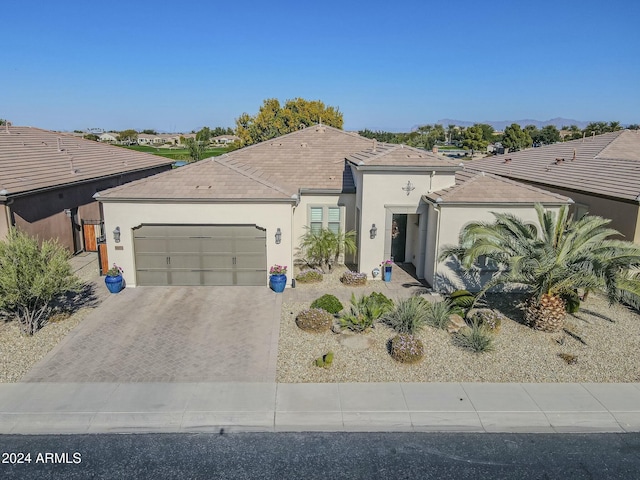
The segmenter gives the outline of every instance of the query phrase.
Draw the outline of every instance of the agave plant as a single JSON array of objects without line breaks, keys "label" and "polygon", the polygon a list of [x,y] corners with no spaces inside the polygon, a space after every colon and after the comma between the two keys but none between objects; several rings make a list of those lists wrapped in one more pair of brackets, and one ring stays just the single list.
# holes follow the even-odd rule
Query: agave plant
[{"label": "agave plant", "polygon": [[482,288],[481,295],[491,288],[501,284],[517,284],[528,287],[531,294],[525,313],[525,319],[536,329],[547,331],[557,331],[562,328],[566,312],[563,298],[579,289],[586,291],[600,291],[606,294],[611,303],[624,301],[635,307],[640,307],[640,276],[634,272],[640,265],[640,246],[611,237],[620,236],[619,231],[606,227],[611,221],[597,216],[585,216],[575,222],[570,218],[567,206],[560,207],[558,213],[547,211],[540,205],[536,205],[539,224],[542,228],[539,235],[535,227],[511,214],[493,213],[496,219],[494,223],[476,222],[467,225],[461,232],[459,242],[461,246],[446,247],[441,255],[441,260],[451,256],[457,258],[465,269],[472,269],[478,257],[485,256],[495,262],[499,268],[493,278]]}]

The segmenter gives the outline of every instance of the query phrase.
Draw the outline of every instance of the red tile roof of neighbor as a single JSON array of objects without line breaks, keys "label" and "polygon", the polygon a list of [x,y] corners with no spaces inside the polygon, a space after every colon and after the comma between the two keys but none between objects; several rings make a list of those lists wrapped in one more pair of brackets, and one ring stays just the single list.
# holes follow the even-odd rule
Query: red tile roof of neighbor
[{"label": "red tile roof of neighbor", "polygon": [[72,135],[44,130],[30,127],[2,126],[0,130],[0,189],[3,195],[18,194],[125,173],[154,168],[173,163],[170,159],[79,138]]},{"label": "red tile roof of neighbor", "polygon": [[504,177],[533,183],[542,187],[546,186],[604,196],[627,201],[640,201],[640,131],[624,130],[581,139],[470,161],[466,165],[468,169],[490,172]]}]

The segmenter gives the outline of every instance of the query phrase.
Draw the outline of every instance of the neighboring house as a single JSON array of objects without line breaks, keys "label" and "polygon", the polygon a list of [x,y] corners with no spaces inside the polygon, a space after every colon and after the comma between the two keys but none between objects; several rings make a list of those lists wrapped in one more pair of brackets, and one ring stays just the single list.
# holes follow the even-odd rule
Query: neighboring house
[{"label": "neighboring house", "polygon": [[212,142],[218,144],[225,144],[223,145],[234,143],[240,140],[240,138],[234,135],[222,135],[220,136],[216,136],[211,139]]},{"label": "neighboring house", "polygon": [[100,142],[112,143],[116,143],[119,141],[118,138],[118,133],[114,132],[106,132],[99,135],[98,136]]},{"label": "neighboring house", "polygon": [[587,213],[612,219],[611,226],[621,232],[627,240],[640,244],[640,131],[623,130],[601,135],[480,159],[467,163],[468,168],[482,170],[529,184],[570,197],[574,202],[573,211],[579,218]]},{"label": "neighboring house", "polygon": [[139,134],[138,136],[137,143],[140,145],[161,145],[165,143],[165,139],[160,135]]},{"label": "neighboring house", "polygon": [[118,245],[107,235],[109,258],[123,268],[127,285],[267,285],[269,266],[276,264],[293,266],[300,238],[308,229],[357,230],[358,253],[352,261],[358,270],[369,275],[386,259],[415,266],[416,276],[439,288],[465,284],[456,278],[456,266],[436,259],[442,245],[457,243],[460,228],[473,220],[492,220],[491,210],[512,212],[535,224],[537,220],[533,205],[538,202],[553,210],[570,202],[568,198],[495,176],[465,171],[461,164],[426,151],[400,145],[384,144],[327,126],[318,125],[220,156],[207,159],[149,178],[101,192],[96,197],[104,209],[106,231],[121,231]]},{"label": "neighboring house", "polygon": [[92,197],[98,191],[113,187],[171,169],[172,160],[79,138],[75,136],[28,127],[0,127],[0,238],[4,238],[12,225],[42,239],[58,239],[69,251],[95,250],[96,237],[100,235],[102,219],[101,210]]}]

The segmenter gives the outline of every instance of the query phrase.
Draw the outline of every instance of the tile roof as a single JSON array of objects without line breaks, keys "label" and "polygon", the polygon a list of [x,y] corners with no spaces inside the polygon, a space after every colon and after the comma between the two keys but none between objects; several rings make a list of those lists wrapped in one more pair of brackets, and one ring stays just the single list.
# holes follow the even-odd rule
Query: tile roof
[{"label": "tile roof", "polygon": [[456,172],[455,186],[423,195],[430,201],[444,204],[457,203],[496,204],[503,203],[507,204],[522,203],[529,204],[533,203],[560,204],[570,203],[570,198],[543,190],[535,187],[487,173],[466,169]]},{"label": "tile roof", "polygon": [[630,201],[640,201],[640,131],[623,130],[587,138],[475,160],[467,163],[467,167],[496,174],[513,179],[534,183],[541,186],[549,186]]},{"label": "tile roof", "polygon": [[447,169],[458,168],[459,163],[450,160],[427,151],[403,145],[379,143],[374,144],[376,145],[350,155],[347,159],[355,165],[364,166],[383,166],[395,168],[400,167],[420,167],[425,169],[446,167]]},{"label": "tile roof", "polygon": [[100,192],[98,197],[100,201],[121,200],[170,200],[174,201],[187,200],[235,200],[248,199],[294,201],[293,197],[297,192],[297,188],[273,183],[270,175],[256,168],[229,157],[213,157],[150,177],[148,177]]},{"label": "tile roof", "polygon": [[8,195],[17,194],[114,175],[121,173],[148,169],[171,164],[172,160],[165,158],[84,139],[67,134],[43,130],[29,127],[3,126],[0,130],[0,190],[6,190]]},{"label": "tile roof", "polygon": [[[373,141],[354,134],[323,125],[310,127],[217,157],[213,157],[167,173],[106,191],[100,199],[131,198],[174,198],[251,199],[290,198],[298,189],[342,192],[355,191],[352,175],[345,161],[347,156],[371,146]],[[203,184],[212,186],[206,191],[193,187]],[[137,187],[145,190],[139,193],[133,192]],[[224,174],[224,180],[217,177]]]}]

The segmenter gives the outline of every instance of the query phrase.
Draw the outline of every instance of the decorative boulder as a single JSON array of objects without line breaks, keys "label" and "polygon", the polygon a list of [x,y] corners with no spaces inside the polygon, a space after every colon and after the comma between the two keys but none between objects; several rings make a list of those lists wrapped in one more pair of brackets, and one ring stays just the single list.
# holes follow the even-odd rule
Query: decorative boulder
[{"label": "decorative boulder", "polygon": [[449,323],[447,327],[447,332],[451,334],[460,332],[459,331],[463,328],[467,326],[465,321],[460,315],[456,314],[451,314],[449,317]]}]

